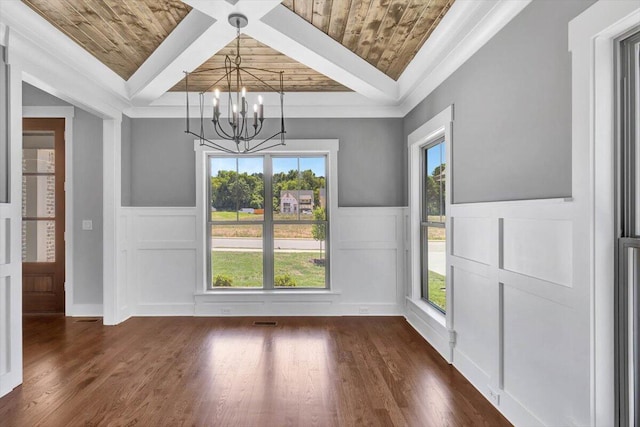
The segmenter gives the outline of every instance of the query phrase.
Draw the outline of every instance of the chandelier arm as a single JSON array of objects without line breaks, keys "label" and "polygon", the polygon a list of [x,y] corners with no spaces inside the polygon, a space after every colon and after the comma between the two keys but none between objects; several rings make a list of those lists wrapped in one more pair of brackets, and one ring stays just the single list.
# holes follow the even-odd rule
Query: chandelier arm
[{"label": "chandelier arm", "polygon": [[205,145],[225,152],[231,154],[237,154],[237,153],[208,139],[191,131],[187,132],[184,132],[194,136],[198,137],[200,141],[200,145]]},{"label": "chandelier arm", "polygon": [[231,140],[235,138],[231,135],[227,134],[225,131],[219,123],[219,121],[215,122],[214,123],[214,129],[217,135],[222,138]]},{"label": "chandelier arm", "polygon": [[261,143],[257,145],[250,150],[250,153],[255,153],[270,149],[278,146],[285,145],[281,142],[275,142],[270,145],[267,146],[259,149],[255,149],[258,147],[278,136],[282,133],[278,132]]},{"label": "chandelier arm", "polygon": [[188,83],[188,79],[189,73],[185,71],[185,83],[186,105],[186,133],[189,133],[190,129],[190,123],[189,125],[190,117],[190,111],[189,96]]},{"label": "chandelier arm", "polygon": [[249,69],[246,68],[241,69],[248,74],[256,79],[264,85],[266,86],[274,92],[281,93],[281,90],[279,90],[273,87],[273,86],[254,74],[247,70]]},{"label": "chandelier arm", "polygon": [[[253,147],[251,152],[255,152],[264,150],[265,148],[258,150],[257,149],[274,138],[280,135],[281,135],[282,132],[277,132],[277,133],[269,137]],[[281,143],[277,143],[273,146],[278,145],[282,145]],[[270,146],[266,148],[270,148],[271,146]]]}]

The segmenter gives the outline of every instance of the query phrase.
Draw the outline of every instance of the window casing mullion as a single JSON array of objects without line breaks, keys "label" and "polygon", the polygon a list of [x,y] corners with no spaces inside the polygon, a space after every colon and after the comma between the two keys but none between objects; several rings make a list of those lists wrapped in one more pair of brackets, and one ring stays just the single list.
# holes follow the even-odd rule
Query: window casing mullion
[{"label": "window casing mullion", "polygon": [[263,237],[263,270],[264,272],[263,287],[268,290],[274,289],[274,232],[273,209],[273,194],[272,183],[273,179],[272,172],[272,160],[269,154],[263,156],[264,165],[263,170],[264,194],[264,214]]}]

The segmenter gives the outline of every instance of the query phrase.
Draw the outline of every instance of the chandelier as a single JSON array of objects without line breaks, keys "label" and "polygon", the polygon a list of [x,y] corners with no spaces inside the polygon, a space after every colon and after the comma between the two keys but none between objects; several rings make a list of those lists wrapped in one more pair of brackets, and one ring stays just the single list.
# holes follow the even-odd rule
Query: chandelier
[{"label": "chandelier", "polygon": [[[235,13],[228,16],[229,23],[237,29],[235,58],[226,54],[224,67],[197,70],[190,73],[185,71],[186,111],[186,133],[197,137],[201,145],[231,154],[246,154],[265,150],[285,143],[283,72],[251,67],[243,67],[240,52],[240,29],[248,25],[248,19],[242,14]],[[266,137],[262,134],[264,119],[264,108],[262,96],[258,96],[252,107],[253,114],[250,114],[247,89],[244,83],[250,83],[254,88],[279,95],[280,103],[280,130]],[[189,77],[204,74],[218,72],[224,73],[218,80],[198,93],[200,123],[198,133],[190,129]],[[212,105],[207,108],[204,96],[209,92],[213,93]],[[232,141],[232,144],[221,145],[220,140]],[[226,117],[221,117],[221,108],[226,108]],[[226,105],[222,106],[221,95],[227,99]],[[206,136],[205,129],[209,130],[210,136]],[[211,117],[211,125],[205,123]],[[223,92],[218,88],[223,87]]]}]

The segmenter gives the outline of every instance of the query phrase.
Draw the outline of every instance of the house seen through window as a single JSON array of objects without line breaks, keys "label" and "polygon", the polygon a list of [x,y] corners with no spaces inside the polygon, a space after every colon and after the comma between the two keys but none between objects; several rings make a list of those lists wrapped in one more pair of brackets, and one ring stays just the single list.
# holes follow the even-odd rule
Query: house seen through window
[{"label": "house seen through window", "polygon": [[325,288],[328,284],[327,234],[328,224],[326,189],[326,160],[325,156],[305,157],[282,157],[267,155],[252,157],[209,156],[208,161],[209,199],[208,208],[208,222],[210,258],[209,283],[210,289],[235,288],[263,288],[268,289],[289,288]]}]

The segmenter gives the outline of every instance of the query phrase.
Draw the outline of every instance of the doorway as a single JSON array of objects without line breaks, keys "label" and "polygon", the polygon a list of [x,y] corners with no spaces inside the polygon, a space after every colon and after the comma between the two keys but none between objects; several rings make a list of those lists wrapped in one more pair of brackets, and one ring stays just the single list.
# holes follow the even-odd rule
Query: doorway
[{"label": "doorway", "polygon": [[65,310],[65,234],[65,193],[64,189],[65,177],[65,119],[51,118],[24,118],[23,124],[22,201],[22,256],[23,278],[23,314],[64,314]]}]

